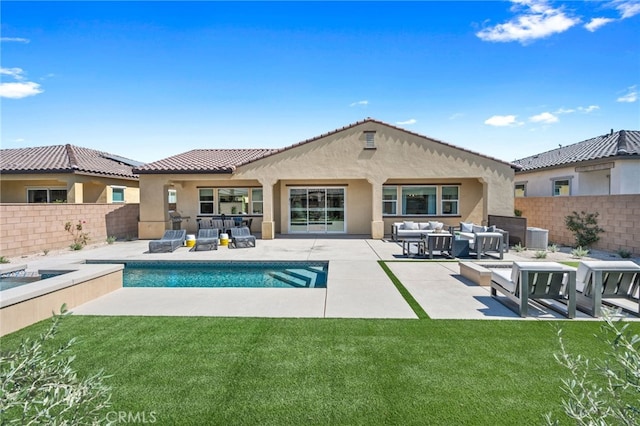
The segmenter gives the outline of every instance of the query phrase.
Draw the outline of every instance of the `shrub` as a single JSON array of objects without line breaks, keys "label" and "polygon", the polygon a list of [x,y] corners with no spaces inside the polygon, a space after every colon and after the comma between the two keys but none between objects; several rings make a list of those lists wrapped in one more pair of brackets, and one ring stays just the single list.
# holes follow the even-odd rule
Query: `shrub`
[{"label": "shrub", "polygon": [[73,238],[73,243],[69,246],[73,250],[81,250],[85,246],[86,246],[89,239],[89,234],[83,231],[83,226],[86,222],[78,219],[78,223],[74,225],[70,221],[65,223],[65,230],[71,234]]},{"label": "shrub", "polygon": [[535,258],[539,259],[543,259],[547,257],[547,252],[542,250],[535,252]]},{"label": "shrub", "polygon": [[589,250],[587,249],[585,249],[579,246],[571,251],[571,253],[574,257],[581,258],[586,256],[589,254]]},{"label": "shrub", "polygon": [[583,211],[579,214],[574,211],[571,215],[565,217],[565,223],[568,229],[573,233],[576,240],[576,245],[580,247],[589,247],[598,241],[600,239],[599,234],[605,230],[597,225],[597,218],[600,213],[586,213]]},{"label": "shrub", "polygon": [[522,215],[522,211],[518,209],[514,209],[514,216],[519,217],[523,216]]},{"label": "shrub", "polygon": [[106,242],[109,244],[113,244],[117,239],[117,237],[115,236],[109,236],[106,238]]},{"label": "shrub", "polygon": [[519,243],[513,247],[514,250],[519,253],[521,252],[526,251],[526,247],[524,247],[520,244],[522,243]]},{"label": "shrub", "polygon": [[555,253],[559,251],[558,246],[556,244],[552,244],[548,246],[547,250],[550,252]]},{"label": "shrub", "polygon": [[[620,321],[613,322],[611,313],[605,310],[601,335],[611,348],[605,355],[606,359],[596,361],[569,354],[562,339],[562,330],[558,332],[560,347],[560,353],[555,354],[556,360],[569,371],[569,379],[562,379],[562,387],[568,398],[562,402],[565,414],[579,425],[606,425],[610,424],[629,425],[640,425],[640,335],[629,335],[628,324],[621,325]],[[547,415],[547,424],[559,424]]]},{"label": "shrub", "polygon": [[621,258],[630,258],[632,254],[630,251],[621,248],[621,249],[618,250],[617,253]]},{"label": "shrub", "polygon": [[10,261],[7,257],[3,256],[0,256],[0,264],[3,264],[10,263]]},{"label": "shrub", "polygon": [[99,424],[99,417],[103,410],[110,406],[110,388],[104,384],[105,376],[103,370],[88,378],[79,378],[72,367],[74,356],[68,354],[70,348],[75,342],[75,338],[60,345],[45,343],[54,339],[62,318],[67,314],[64,304],[59,315],[54,314],[51,327],[36,340],[24,340],[17,349],[0,354],[0,424],[53,424],[64,425]]}]

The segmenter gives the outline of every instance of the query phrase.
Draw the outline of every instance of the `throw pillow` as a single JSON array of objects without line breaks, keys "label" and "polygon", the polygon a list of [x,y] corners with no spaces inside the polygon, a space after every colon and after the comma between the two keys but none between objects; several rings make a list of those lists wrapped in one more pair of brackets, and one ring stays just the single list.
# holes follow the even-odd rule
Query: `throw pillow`
[{"label": "throw pillow", "polygon": [[405,230],[409,230],[413,229],[414,222],[412,221],[404,221],[403,224],[403,229]]},{"label": "throw pillow", "polygon": [[486,232],[486,227],[484,226],[473,225],[472,228],[472,232],[475,233],[479,233]]},{"label": "throw pillow", "polygon": [[460,222],[461,233],[462,232],[473,232],[473,223],[468,223]]}]

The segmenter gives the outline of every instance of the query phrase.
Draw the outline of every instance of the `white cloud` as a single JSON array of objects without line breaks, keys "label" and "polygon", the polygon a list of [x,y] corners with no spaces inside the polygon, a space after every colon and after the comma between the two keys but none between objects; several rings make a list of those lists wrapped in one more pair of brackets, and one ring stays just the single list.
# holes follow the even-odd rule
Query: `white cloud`
[{"label": "white cloud", "polygon": [[28,43],[31,41],[30,40],[25,38],[15,37],[0,37],[0,42],[11,42]]},{"label": "white cloud", "polygon": [[563,114],[568,114],[576,112],[576,110],[574,109],[570,109],[560,108],[553,113],[558,115]]},{"label": "white cloud", "polygon": [[360,101],[354,102],[350,104],[350,107],[361,106],[367,106],[369,102],[368,100],[362,100]]},{"label": "white cloud", "polygon": [[577,110],[584,113],[590,113],[599,109],[600,109],[600,107],[595,105],[591,105],[587,107],[581,107],[583,106],[578,107]]},{"label": "white cloud", "polygon": [[411,125],[416,123],[418,121],[415,119],[410,119],[408,120],[396,122],[397,125]]},{"label": "white cloud", "polygon": [[536,123],[543,123],[548,124],[555,123],[559,121],[558,117],[548,112],[544,112],[537,115],[535,115],[529,118],[529,121]]},{"label": "white cloud", "polygon": [[516,122],[516,115],[508,115],[502,116],[498,115],[494,115],[485,121],[484,124],[497,127],[504,127],[518,125],[523,124]]},{"label": "white cloud", "polygon": [[0,83],[0,97],[5,98],[18,99],[39,94],[44,91],[40,88],[40,84],[32,82],[14,82],[12,83]]},{"label": "white cloud", "polygon": [[624,95],[617,98],[617,102],[621,102],[632,103],[637,101],[638,99],[638,94],[637,87],[638,86],[634,85],[627,89],[627,93]]},{"label": "white cloud", "polygon": [[453,113],[449,118],[449,120],[456,120],[465,116],[465,114],[463,113]]},{"label": "white cloud", "polygon": [[0,68],[0,75],[5,75],[13,78],[17,80],[23,80],[24,78],[23,74],[24,74],[23,70],[20,68]]},{"label": "white cloud", "polygon": [[636,1],[620,0],[616,0],[611,3],[621,14],[621,19],[624,19],[632,17],[640,13],[640,2]]},{"label": "white cloud", "polygon": [[511,0],[515,5],[511,8],[515,12],[519,12],[521,8],[523,11],[508,22],[486,28],[476,33],[476,36],[485,41],[500,42],[506,42],[517,41],[521,43],[525,43],[533,40],[547,37],[553,34],[563,32],[580,22],[579,18],[571,17],[565,14],[563,10],[551,7],[545,0]]},{"label": "white cloud", "polygon": [[584,28],[591,32],[595,32],[598,29],[607,24],[615,21],[615,19],[609,18],[592,18],[590,22],[584,25]]},{"label": "white cloud", "polygon": [[5,98],[18,99],[39,94],[44,91],[39,83],[25,81],[24,71],[20,68],[0,68],[0,75],[7,76],[17,81],[13,82],[4,82],[0,83],[0,98]]}]

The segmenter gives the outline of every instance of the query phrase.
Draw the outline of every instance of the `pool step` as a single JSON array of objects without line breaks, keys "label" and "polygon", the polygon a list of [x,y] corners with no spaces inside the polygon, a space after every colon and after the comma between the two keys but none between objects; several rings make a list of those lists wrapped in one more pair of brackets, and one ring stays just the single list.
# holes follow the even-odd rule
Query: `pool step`
[{"label": "pool step", "polygon": [[269,272],[270,276],[277,280],[285,283],[291,286],[300,288],[309,287],[308,282],[304,280],[299,279],[287,273],[287,271],[282,272]]},{"label": "pool step", "polygon": [[287,269],[282,272],[271,272],[269,275],[276,279],[286,283],[295,287],[306,287],[310,288],[317,287],[324,287],[326,284],[326,275],[321,271],[314,268],[302,268],[298,269]]}]

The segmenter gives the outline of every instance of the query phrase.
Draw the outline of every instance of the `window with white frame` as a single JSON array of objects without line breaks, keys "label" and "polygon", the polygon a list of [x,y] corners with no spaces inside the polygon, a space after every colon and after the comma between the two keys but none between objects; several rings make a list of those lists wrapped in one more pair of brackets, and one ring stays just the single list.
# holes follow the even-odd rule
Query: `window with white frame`
[{"label": "window with white frame", "polygon": [[459,209],[459,186],[442,186],[441,190],[442,192],[442,198],[441,203],[442,207],[441,214],[444,215],[458,215]]},{"label": "window with white frame", "polygon": [[556,179],[554,180],[553,181],[553,195],[556,196],[569,196],[570,194],[570,179]]},{"label": "window with white frame", "polygon": [[27,188],[27,203],[67,203],[67,192],[66,188]]},{"label": "window with white frame", "polygon": [[402,215],[433,215],[437,214],[437,186],[402,186],[402,196],[401,200],[402,204]]},{"label": "window with white frame", "polygon": [[383,215],[397,215],[397,186],[383,186]]},{"label": "window with white frame", "polygon": [[525,197],[526,195],[526,183],[516,183],[514,193],[515,197]]},{"label": "window with white frame", "polygon": [[218,213],[227,215],[232,214],[242,214],[247,212],[248,208],[248,188],[220,188],[218,191]]},{"label": "window with white frame", "polygon": [[263,192],[262,188],[252,188],[251,191],[251,214],[263,214]]},{"label": "window with white frame", "polygon": [[125,201],[125,187],[117,186],[113,186],[112,189],[112,203],[124,203]]},{"label": "window with white frame", "polygon": [[214,214],[214,188],[199,188],[199,214]]}]

